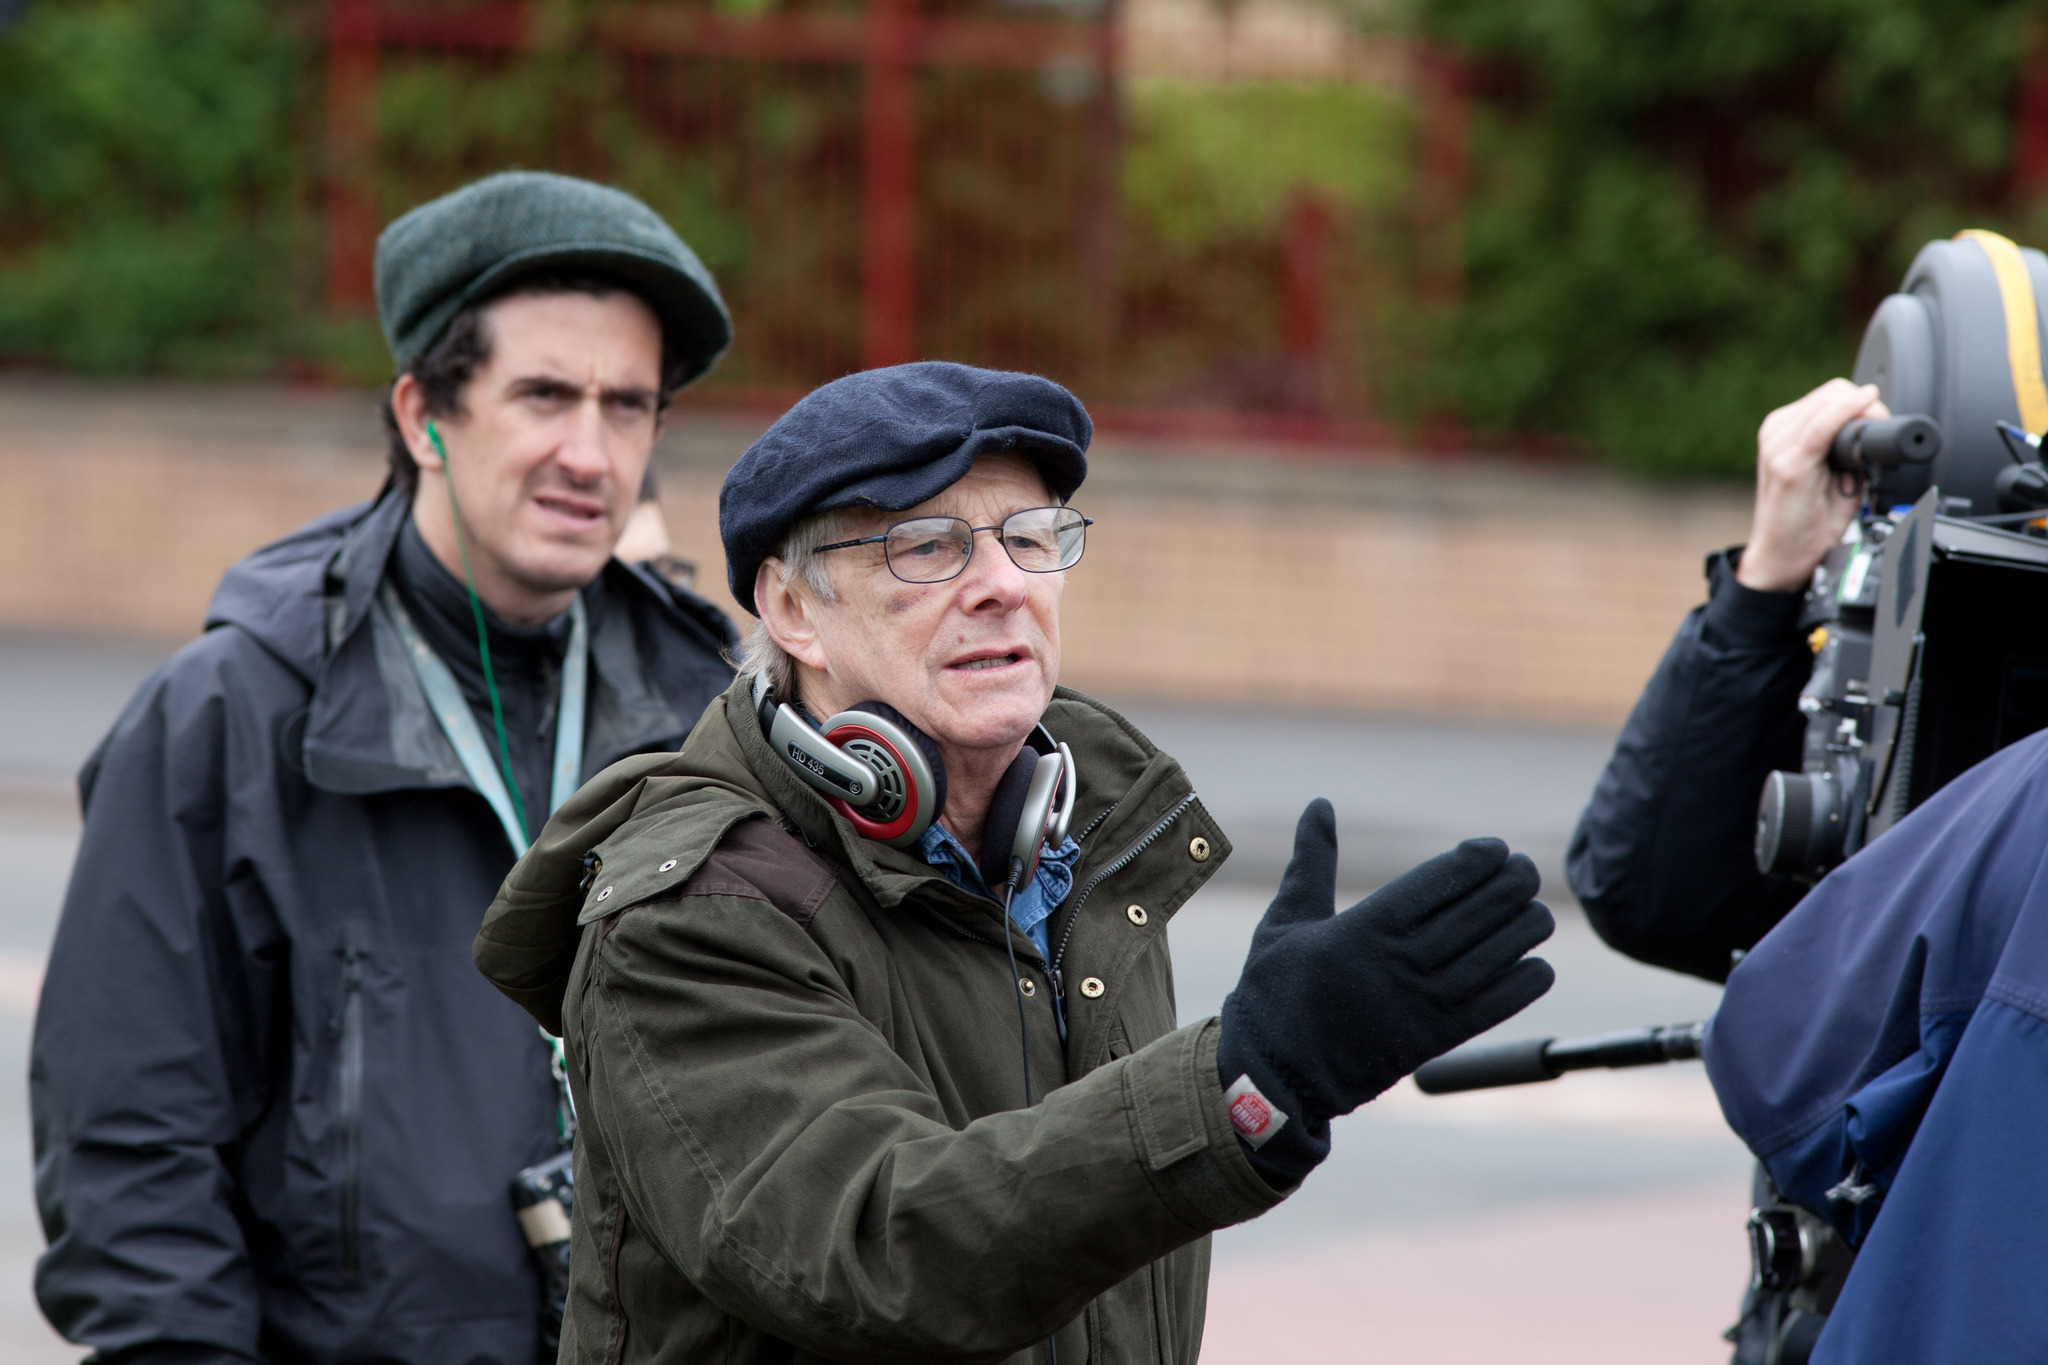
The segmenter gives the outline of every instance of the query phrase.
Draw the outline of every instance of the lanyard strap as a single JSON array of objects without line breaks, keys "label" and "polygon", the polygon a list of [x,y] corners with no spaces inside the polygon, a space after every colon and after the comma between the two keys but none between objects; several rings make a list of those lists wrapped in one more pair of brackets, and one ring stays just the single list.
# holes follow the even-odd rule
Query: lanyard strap
[{"label": "lanyard strap", "polygon": [[[520,824],[503,777],[450,669],[423,637],[389,580],[379,589],[379,604],[403,643],[433,714],[471,781],[498,816],[516,856],[524,855],[531,841]],[[549,808],[550,814],[572,796],[580,784],[588,682],[588,633],[586,612],[580,595],[570,601],[571,633],[563,666]]]}]

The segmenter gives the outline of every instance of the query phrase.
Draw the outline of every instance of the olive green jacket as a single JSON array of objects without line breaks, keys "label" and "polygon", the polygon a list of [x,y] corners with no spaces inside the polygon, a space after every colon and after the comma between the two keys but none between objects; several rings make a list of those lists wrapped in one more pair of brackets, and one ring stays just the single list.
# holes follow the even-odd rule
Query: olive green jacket
[{"label": "olive green jacket", "polygon": [[[569,1309],[562,1362],[987,1361],[1048,1358],[1045,1339],[1056,1331],[1058,1362],[1196,1362],[1204,1310],[1210,1231],[1254,1217],[1281,1199],[1250,1167],[1230,1127],[1217,1073],[1215,1020],[1178,1028],[1166,931],[1173,914],[1230,850],[1179,767],[1106,706],[1061,688],[1044,723],[1077,754],[1079,855],[1074,888],[1053,919],[1050,965],[992,901],[958,889],[916,855],[864,839],[773,756],[740,685],[713,704],[680,754],[629,759],[597,777],[561,810],[501,889],[474,947],[482,972],[565,1041],[579,1120]],[[1033,1108],[1025,1108],[1018,996],[1001,937],[1008,932],[1025,986]],[[1051,982],[1064,978],[1070,1038],[1060,1047]]]}]

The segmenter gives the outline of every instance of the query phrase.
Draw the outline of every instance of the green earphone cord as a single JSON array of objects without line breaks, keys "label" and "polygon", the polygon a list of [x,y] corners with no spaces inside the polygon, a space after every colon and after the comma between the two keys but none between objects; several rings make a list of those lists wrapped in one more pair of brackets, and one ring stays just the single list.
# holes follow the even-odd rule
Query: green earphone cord
[{"label": "green earphone cord", "polygon": [[426,432],[442,463],[443,478],[451,508],[453,526],[464,573],[464,581],[476,626],[479,650],[505,782],[522,831],[531,837],[531,829],[511,761],[500,693],[496,685],[488,644],[485,619],[476,589],[463,531],[463,521],[453,484],[447,451],[433,423],[426,423]]}]

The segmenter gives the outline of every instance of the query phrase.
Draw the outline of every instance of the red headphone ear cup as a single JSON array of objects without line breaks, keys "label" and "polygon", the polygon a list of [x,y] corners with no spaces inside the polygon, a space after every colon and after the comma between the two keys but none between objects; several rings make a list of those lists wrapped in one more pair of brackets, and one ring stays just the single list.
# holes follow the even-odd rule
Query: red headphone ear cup
[{"label": "red headphone ear cup", "polygon": [[858,810],[835,798],[831,802],[861,835],[900,848],[914,846],[938,814],[937,780],[921,749],[901,727],[885,717],[865,711],[847,711],[831,717],[820,729],[830,743],[873,767],[882,784],[878,799],[865,810]]},{"label": "red headphone ear cup", "polygon": [[[870,700],[854,704],[843,718],[864,721],[871,717],[877,717],[895,726],[909,742],[908,746],[898,745],[907,756],[913,747],[924,759],[932,776],[935,806],[932,815],[935,820],[943,813],[947,796],[947,776],[942,758],[935,742],[893,707],[883,702]],[[857,718],[849,713],[864,713]]]}]

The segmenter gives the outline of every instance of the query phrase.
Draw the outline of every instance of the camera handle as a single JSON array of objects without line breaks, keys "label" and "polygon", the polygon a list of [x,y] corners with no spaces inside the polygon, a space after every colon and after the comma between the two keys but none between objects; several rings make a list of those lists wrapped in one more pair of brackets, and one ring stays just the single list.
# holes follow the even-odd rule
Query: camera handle
[{"label": "camera handle", "polygon": [[1855,475],[1872,475],[1903,464],[1926,464],[1935,459],[1943,447],[1942,432],[1933,419],[1918,415],[1902,415],[1885,418],[1852,420],[1839,430],[1830,445],[1826,462],[1831,471]]},{"label": "camera handle", "polygon": [[1705,1026],[1704,1021],[1644,1029],[1620,1031],[1582,1039],[1543,1038],[1462,1048],[1425,1064],[1414,1075],[1415,1084],[1426,1094],[1436,1095],[1554,1080],[1568,1071],[1655,1065],[1699,1058]]}]

